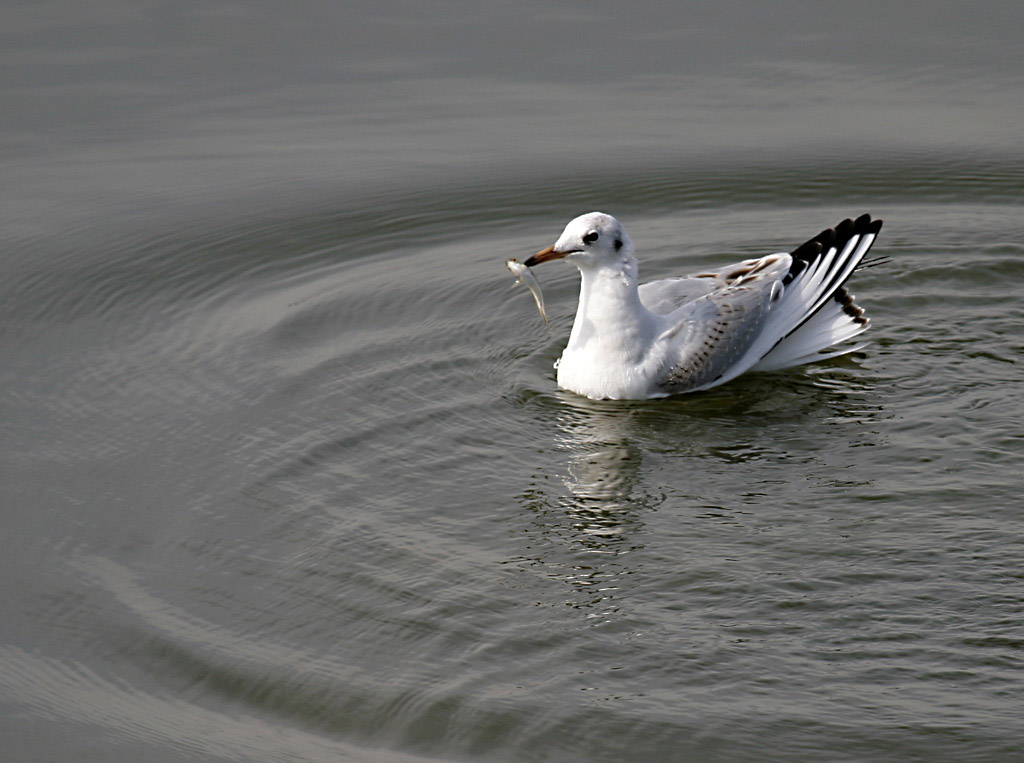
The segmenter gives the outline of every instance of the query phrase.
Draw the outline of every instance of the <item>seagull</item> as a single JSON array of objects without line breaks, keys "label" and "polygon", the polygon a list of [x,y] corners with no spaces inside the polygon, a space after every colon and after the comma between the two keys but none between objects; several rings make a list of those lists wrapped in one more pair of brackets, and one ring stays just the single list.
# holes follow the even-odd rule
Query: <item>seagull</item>
[{"label": "seagull", "polygon": [[778,253],[691,275],[638,284],[638,264],[633,243],[618,220],[602,212],[589,212],[570,221],[555,244],[534,254],[523,263],[528,267],[563,258],[571,262],[582,273],[578,309],[566,348],[555,365],[559,387],[593,399],[647,399],[708,389],[725,383],[748,371],[771,371],[835,357],[863,347],[831,348],[864,332],[870,322],[844,285],[857,268],[881,262],[863,262],[883,223],[867,214],[826,229],[789,253]]}]

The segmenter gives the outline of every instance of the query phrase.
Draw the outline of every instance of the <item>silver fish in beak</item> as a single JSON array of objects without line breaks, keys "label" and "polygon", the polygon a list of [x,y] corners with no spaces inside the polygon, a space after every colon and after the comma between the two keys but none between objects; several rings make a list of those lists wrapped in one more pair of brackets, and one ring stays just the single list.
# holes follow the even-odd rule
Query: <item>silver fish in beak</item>
[{"label": "silver fish in beak", "polygon": [[544,303],[543,295],[538,281],[529,268],[514,257],[506,261],[506,266],[517,279],[517,284],[523,284],[529,289],[535,300],[537,307],[544,322],[549,331],[552,331],[547,318]]}]

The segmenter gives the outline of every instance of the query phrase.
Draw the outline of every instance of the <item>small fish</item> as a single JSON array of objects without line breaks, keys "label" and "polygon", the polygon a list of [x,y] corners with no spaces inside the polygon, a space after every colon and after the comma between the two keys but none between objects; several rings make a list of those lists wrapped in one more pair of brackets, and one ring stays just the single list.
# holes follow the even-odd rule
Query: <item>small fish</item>
[{"label": "small fish", "polygon": [[545,309],[543,296],[539,283],[529,268],[514,257],[506,261],[506,266],[517,279],[517,284],[523,284],[529,289],[534,298],[541,316],[550,333],[552,331],[547,318]]}]

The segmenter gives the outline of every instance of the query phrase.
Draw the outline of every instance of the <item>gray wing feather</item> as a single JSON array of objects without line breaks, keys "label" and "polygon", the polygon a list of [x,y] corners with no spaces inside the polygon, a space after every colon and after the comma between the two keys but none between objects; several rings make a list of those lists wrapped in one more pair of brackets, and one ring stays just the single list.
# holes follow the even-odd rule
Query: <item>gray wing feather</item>
[{"label": "gray wing feather", "polygon": [[648,310],[661,315],[667,315],[686,304],[719,290],[742,283],[765,278],[781,278],[789,267],[790,259],[787,254],[774,254],[692,274],[677,278],[659,280],[640,285],[639,292],[640,300]]},{"label": "gray wing feather", "polygon": [[642,303],[649,311],[662,315],[666,315],[678,309],[686,303],[691,302],[712,292],[718,286],[711,278],[690,276],[648,282],[639,287],[639,295]]},{"label": "gray wing feather", "polygon": [[758,359],[745,357],[760,334],[774,298],[781,292],[781,286],[774,278],[763,278],[720,289],[686,304],[668,318],[679,320],[669,332],[677,332],[672,355],[669,360],[669,367],[662,386],[669,392],[695,391],[739,375]]}]

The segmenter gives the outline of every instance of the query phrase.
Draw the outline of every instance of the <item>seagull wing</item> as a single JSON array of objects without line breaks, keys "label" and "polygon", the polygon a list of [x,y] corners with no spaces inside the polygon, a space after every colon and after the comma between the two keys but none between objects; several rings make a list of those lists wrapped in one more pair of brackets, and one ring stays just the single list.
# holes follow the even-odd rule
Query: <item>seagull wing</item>
[{"label": "seagull wing", "polygon": [[775,254],[764,257],[747,260],[720,268],[707,270],[679,277],[648,282],[639,287],[640,300],[648,310],[657,314],[666,315],[695,300],[725,288],[767,276],[780,278],[784,276],[792,261],[784,254]]},{"label": "seagull wing", "polygon": [[693,301],[710,293],[718,288],[712,278],[693,275],[647,282],[639,287],[639,296],[642,303],[649,311],[661,315],[666,315],[678,309],[685,304]]},{"label": "seagull wing", "polygon": [[662,379],[665,392],[695,391],[723,383],[748,370],[772,370],[842,355],[855,347],[826,352],[836,344],[851,339],[867,328],[868,321],[843,285],[862,262],[883,224],[865,214],[855,220],[847,219],[834,228],[823,231],[790,254],[777,254],[694,276],[712,282],[717,288],[664,316],[670,326],[657,341],[667,343],[668,368]]},{"label": "seagull wing", "polygon": [[667,317],[671,325],[657,341],[666,343],[667,371],[663,376],[661,385],[667,393],[695,391],[722,383],[750,368],[760,358],[752,353],[768,321],[772,309],[784,291],[778,272],[765,272],[759,275],[727,285],[685,304]]}]

